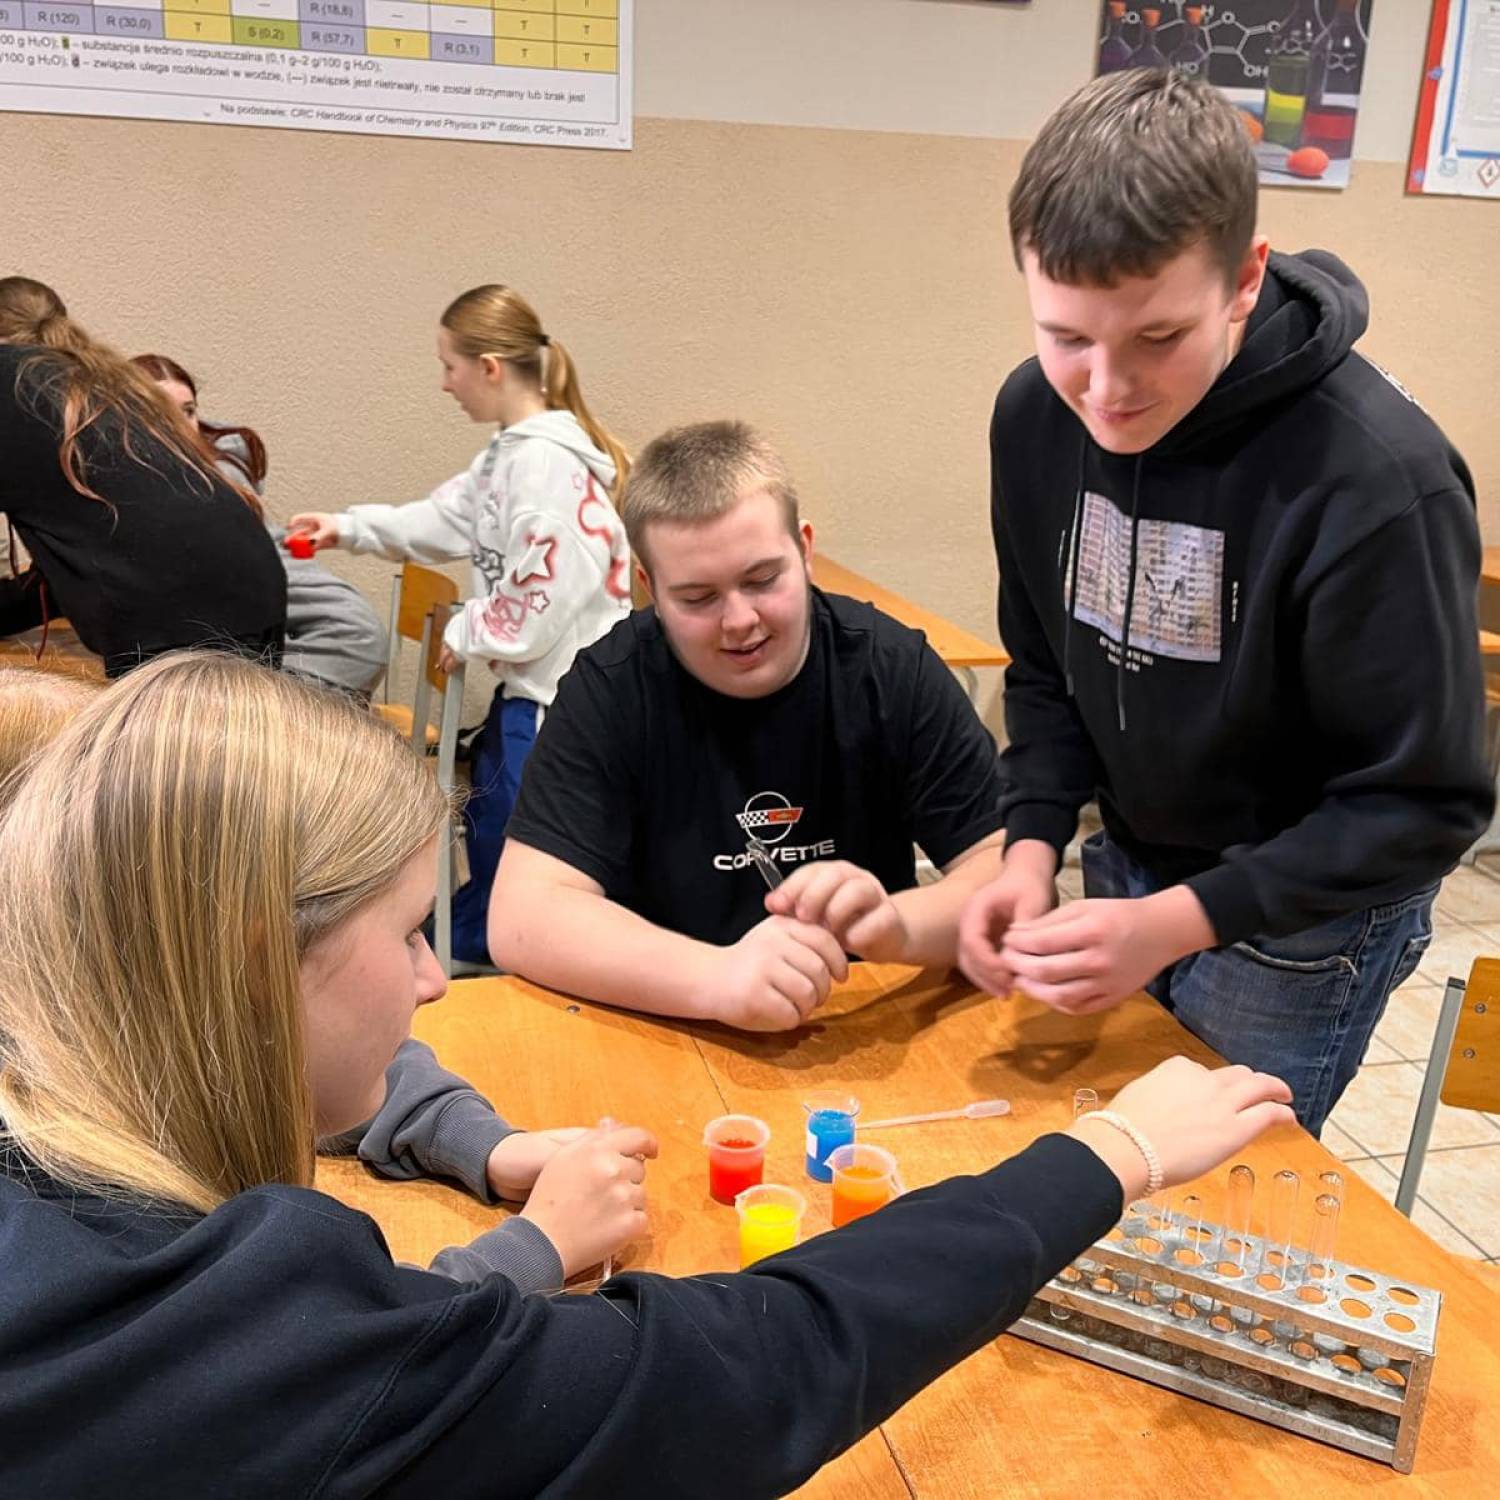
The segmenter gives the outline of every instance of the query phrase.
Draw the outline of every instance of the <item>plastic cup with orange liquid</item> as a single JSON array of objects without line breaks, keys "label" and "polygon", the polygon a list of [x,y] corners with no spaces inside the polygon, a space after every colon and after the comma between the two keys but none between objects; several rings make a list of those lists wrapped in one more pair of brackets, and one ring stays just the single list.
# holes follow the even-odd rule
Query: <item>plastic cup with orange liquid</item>
[{"label": "plastic cup with orange liquid", "polygon": [[895,1157],[883,1148],[857,1142],[836,1148],[827,1159],[832,1175],[832,1224],[837,1228],[878,1210],[902,1191]]}]

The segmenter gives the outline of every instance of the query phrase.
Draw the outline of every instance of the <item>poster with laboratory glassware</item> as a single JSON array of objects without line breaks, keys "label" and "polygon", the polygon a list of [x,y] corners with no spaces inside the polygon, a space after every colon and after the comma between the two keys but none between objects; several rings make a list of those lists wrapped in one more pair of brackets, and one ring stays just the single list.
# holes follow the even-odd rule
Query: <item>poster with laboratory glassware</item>
[{"label": "poster with laboratory glassware", "polygon": [[1263,185],[1332,188],[1347,187],[1374,0],[1236,0],[1232,3],[1198,4],[1172,0],[1153,5],[1124,0],[1103,0],[1096,71],[1102,73],[1142,67],[1171,68],[1212,82],[1240,111],[1255,143],[1260,179]]},{"label": "poster with laboratory glassware", "polygon": [[1408,192],[1500,198],[1500,2],[1488,0],[1434,0],[1407,186]]}]

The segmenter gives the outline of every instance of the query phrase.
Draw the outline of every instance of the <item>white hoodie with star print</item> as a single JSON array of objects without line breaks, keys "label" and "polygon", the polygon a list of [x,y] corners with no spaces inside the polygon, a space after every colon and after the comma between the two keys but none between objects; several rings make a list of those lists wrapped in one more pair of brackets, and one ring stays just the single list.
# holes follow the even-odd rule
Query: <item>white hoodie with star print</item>
[{"label": "white hoodie with star print", "polygon": [[392,559],[436,563],[470,557],[473,571],[472,595],[450,620],[444,641],[457,656],[486,664],[500,680],[505,694],[549,705],[576,653],[601,637],[630,610],[630,553],[623,527],[607,493],[616,476],[612,461],[594,445],[571,412],[551,410],[502,429],[469,468],[421,499],[404,505],[356,505],[338,516],[340,545],[354,552],[373,552]]}]

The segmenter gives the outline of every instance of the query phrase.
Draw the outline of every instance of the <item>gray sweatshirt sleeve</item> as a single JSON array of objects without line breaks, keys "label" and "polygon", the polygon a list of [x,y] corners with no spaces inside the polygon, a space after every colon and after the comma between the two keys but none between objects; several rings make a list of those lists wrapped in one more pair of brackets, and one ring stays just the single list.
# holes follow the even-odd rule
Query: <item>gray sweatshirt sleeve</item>
[{"label": "gray sweatshirt sleeve", "polygon": [[562,1262],[550,1239],[536,1224],[519,1216],[514,1216],[464,1246],[447,1247],[434,1257],[429,1269],[459,1282],[479,1282],[496,1273],[505,1276],[524,1293],[561,1290],[564,1280]]},{"label": "gray sweatshirt sleeve", "polygon": [[[380,1176],[403,1180],[437,1176],[456,1180],[487,1204],[498,1201],[487,1182],[486,1163],[493,1146],[518,1130],[499,1117],[485,1099],[466,1082],[439,1066],[431,1048],[409,1037],[386,1070],[387,1097],[377,1115],[347,1132],[320,1140],[317,1149],[324,1155],[355,1154]],[[564,1279],[561,1259],[546,1234],[530,1221],[516,1215],[464,1246],[447,1247],[434,1258],[429,1269],[461,1282],[478,1282],[498,1272],[524,1292],[560,1290]]]},{"label": "gray sweatshirt sleeve", "polygon": [[287,579],[287,621],[283,664],[286,670],[352,691],[368,693],[378,685],[388,665],[387,633],[369,604],[357,589],[313,559],[293,559],[284,549],[285,528],[271,526]]},{"label": "gray sweatshirt sleeve", "polygon": [[487,1100],[463,1080],[440,1066],[430,1048],[410,1037],[400,1048],[386,1071],[387,1096],[376,1116],[351,1130],[319,1142],[320,1153],[333,1155],[356,1153],[378,1175],[400,1180],[441,1177],[456,1180],[484,1203],[498,1202],[485,1177],[487,1160],[496,1143],[519,1130],[498,1116]]}]

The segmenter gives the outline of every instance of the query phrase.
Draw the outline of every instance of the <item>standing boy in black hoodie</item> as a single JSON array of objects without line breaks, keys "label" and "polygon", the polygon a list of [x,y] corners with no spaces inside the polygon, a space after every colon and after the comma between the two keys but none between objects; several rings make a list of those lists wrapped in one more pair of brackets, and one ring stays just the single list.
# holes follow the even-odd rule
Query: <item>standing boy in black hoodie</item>
[{"label": "standing boy in black hoodie", "polygon": [[[1274,256],[1255,229],[1256,163],[1236,112],[1210,87],[1156,71],[1101,77],[1064,103],[1030,148],[1009,201],[1013,247],[1027,283],[1039,351],[1000,390],[991,427],[993,528],[1001,578],[1000,629],[1013,659],[1006,682],[1007,845],[999,877],[972,897],[961,924],[960,961],[972,980],[1001,995],[1013,987],[1071,1014],[1106,1009],[1143,985],[1223,1056],[1287,1078],[1301,1122],[1315,1133],[1356,1071],[1391,991],[1411,973],[1428,939],[1436,885],[1487,822],[1494,800],[1484,760],[1476,604],[1480,549],[1470,475],[1461,458],[1405,392],[1351,347],[1367,326],[1367,294],[1345,265],[1324,252]],[[1084,845],[1085,899],[1055,911],[1054,874],[1083,804],[1097,797],[1105,828]]]}]

